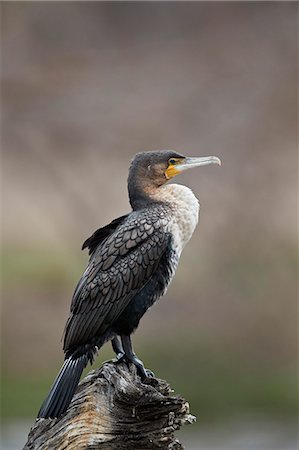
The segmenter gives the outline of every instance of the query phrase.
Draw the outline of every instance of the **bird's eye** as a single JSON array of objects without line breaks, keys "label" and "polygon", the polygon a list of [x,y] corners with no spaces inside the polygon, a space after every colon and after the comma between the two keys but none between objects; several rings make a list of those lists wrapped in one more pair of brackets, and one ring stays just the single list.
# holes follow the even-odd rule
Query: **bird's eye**
[{"label": "bird's eye", "polygon": [[170,159],[169,160],[169,164],[171,165],[175,165],[176,163],[176,159],[172,158]]}]

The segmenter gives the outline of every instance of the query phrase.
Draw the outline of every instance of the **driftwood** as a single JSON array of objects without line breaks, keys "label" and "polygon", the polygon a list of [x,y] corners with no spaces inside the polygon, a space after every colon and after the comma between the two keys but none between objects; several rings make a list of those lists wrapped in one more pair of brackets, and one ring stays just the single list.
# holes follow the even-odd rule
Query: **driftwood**
[{"label": "driftwood", "polygon": [[167,382],[156,378],[150,378],[143,383],[138,376],[134,366],[129,366],[124,363],[117,364],[110,362],[104,364],[101,368],[90,372],[81,382],[67,412],[60,419],[38,419],[31,429],[24,450],[29,450],[95,449],[106,450],[180,449],[184,448],[180,442],[175,438],[174,434],[183,424],[195,422],[195,417],[189,414],[189,406],[186,400],[179,396],[174,396]]}]

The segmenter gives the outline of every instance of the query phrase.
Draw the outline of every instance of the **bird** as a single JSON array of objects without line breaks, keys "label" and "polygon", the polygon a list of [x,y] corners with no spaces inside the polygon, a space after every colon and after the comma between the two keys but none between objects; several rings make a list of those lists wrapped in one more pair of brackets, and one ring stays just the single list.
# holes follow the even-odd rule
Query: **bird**
[{"label": "bird", "polygon": [[124,361],[135,365],[141,381],[154,374],[146,369],[134,351],[131,338],[145,312],[165,293],[175,273],[182,250],[190,239],[198,222],[199,214],[199,202],[191,190],[186,186],[168,182],[181,173],[188,169],[210,164],[222,164],[217,156],[201,157],[187,157],[173,150],[137,152],[130,165],[127,186],[131,212],[115,219],[107,225],[95,231],[83,244],[82,249],[88,248],[90,257],[86,268],[74,291],[70,308],[70,313],[64,329],[63,348],[65,357],[63,365],[38,413],[37,418],[57,418],[65,413],[74,395],[82,373],[88,363],[92,364],[97,353],[106,342],[111,341],[117,361]]}]

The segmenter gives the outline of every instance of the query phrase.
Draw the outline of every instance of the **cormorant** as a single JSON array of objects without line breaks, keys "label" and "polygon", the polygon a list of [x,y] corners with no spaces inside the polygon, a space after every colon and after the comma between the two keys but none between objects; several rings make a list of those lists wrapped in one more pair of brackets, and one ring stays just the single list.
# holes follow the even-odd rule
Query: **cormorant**
[{"label": "cormorant", "polygon": [[57,418],[67,410],[80,379],[83,369],[87,366],[88,362],[92,363],[95,355],[105,342],[111,340],[113,348],[119,359],[133,363],[142,379],[151,375],[134,352],[131,340],[131,335],[137,327],[141,318],[147,310],[158,298],[164,294],[175,272],[182,249],[191,237],[198,221],[199,203],[191,190],[185,186],[165,183],[186,169],[213,163],[221,164],[220,159],[216,157],[186,157],[174,151],[163,151],[138,153],[133,160],[129,169],[128,184],[129,198],[132,210],[129,214],[117,218],[107,225],[99,229],[83,243],[82,249],[89,248],[90,258],[87,267],[75,290],[71,303],[70,314],[64,330],[64,345],[65,361],[38,413],[38,418]]}]

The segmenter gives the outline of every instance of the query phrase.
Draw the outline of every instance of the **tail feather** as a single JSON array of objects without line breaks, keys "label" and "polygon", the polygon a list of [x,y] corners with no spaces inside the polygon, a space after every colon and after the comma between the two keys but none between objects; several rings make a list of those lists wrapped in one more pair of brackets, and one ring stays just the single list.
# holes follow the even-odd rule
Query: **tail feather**
[{"label": "tail feather", "polygon": [[61,369],[52,386],[48,395],[44,401],[40,409],[37,418],[54,418],[58,417],[66,411],[72,399],[80,379],[82,373],[88,362],[88,358],[87,355],[83,355],[77,358],[70,357],[66,359]]}]

